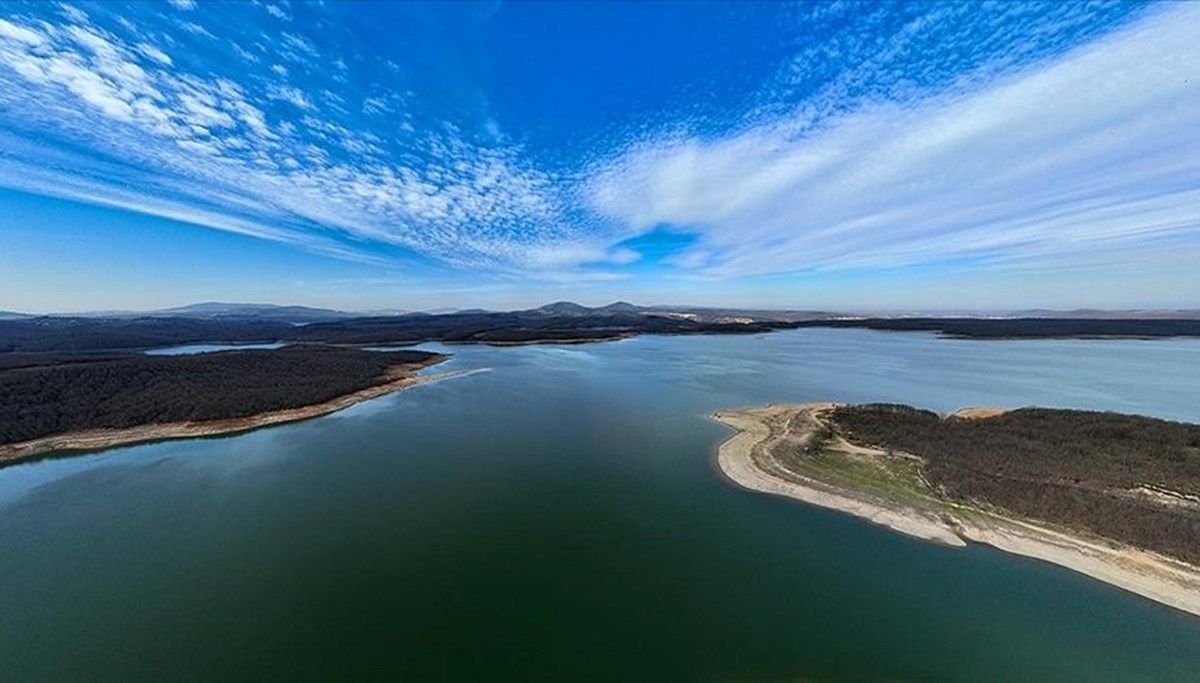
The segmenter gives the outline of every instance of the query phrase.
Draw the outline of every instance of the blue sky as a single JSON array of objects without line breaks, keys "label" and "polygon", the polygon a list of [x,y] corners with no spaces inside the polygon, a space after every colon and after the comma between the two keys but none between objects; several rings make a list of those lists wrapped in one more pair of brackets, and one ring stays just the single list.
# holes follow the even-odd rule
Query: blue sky
[{"label": "blue sky", "polygon": [[1194,3],[546,3],[176,2],[0,2],[0,309],[39,311],[159,307],[210,299],[312,304],[352,309],[528,306],[555,299],[854,309],[1200,306],[1200,4]]}]

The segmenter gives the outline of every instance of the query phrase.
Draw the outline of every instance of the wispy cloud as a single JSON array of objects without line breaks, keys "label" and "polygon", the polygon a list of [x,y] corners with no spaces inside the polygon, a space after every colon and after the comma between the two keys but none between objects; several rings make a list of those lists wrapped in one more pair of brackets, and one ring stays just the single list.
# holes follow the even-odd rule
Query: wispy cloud
[{"label": "wispy cloud", "polygon": [[[362,259],[380,259],[378,245],[394,245],[454,265],[489,270],[517,270],[543,256],[545,245],[564,236],[569,228],[558,222],[559,189],[553,179],[524,160],[519,148],[503,142],[479,146],[451,127],[414,134],[411,126],[401,125],[391,137],[383,137],[328,109],[342,96],[289,82],[289,70],[264,65],[247,78],[236,67],[223,74],[186,72],[143,31],[133,43],[91,24],[13,18],[0,20],[0,97],[9,109],[6,120],[12,139],[0,161],[0,184],[177,218],[217,228],[310,246],[322,252]],[[308,38],[284,33],[281,48],[296,59],[313,59],[320,53]],[[362,100],[364,112],[387,114],[403,95],[389,92]],[[207,27],[182,27],[188,33],[212,36]],[[90,152],[70,152],[82,142]]]},{"label": "wispy cloud", "polygon": [[[675,277],[714,279],[802,271],[909,266],[958,260],[993,269],[1067,268],[1195,250],[1200,224],[1200,89],[1191,70],[1200,60],[1196,5],[1165,5],[1118,30],[1103,34],[1093,6],[1004,4],[995,17],[969,5],[804,4],[796,12],[798,43],[754,96],[698,118],[692,109],[650,111],[642,133],[610,128],[570,138],[571,149],[538,147],[536,131],[504,129],[482,86],[422,52],[373,56],[353,34],[338,41],[329,6],[274,3],[214,6],[182,0],[166,6],[130,5],[122,15],[66,6],[0,7],[0,185],[165,216],[352,259],[388,262],[415,254],[455,267],[562,282],[618,280],[645,266],[639,252],[621,244],[664,227],[696,235],[653,264]],[[620,86],[618,74],[596,88]]]},{"label": "wispy cloud", "polygon": [[726,277],[816,269],[893,267],[965,258],[997,267],[1031,261],[1068,261],[1089,252],[1137,254],[1126,249],[1177,236],[1200,236],[1200,105],[1193,64],[1200,63],[1200,44],[1192,27],[1200,24],[1200,8],[1194,5],[1169,6],[1122,31],[1011,75],[928,98],[871,102],[813,124],[800,114],[785,116],[715,139],[679,137],[642,141],[594,175],[587,194],[595,210],[640,232],[664,223],[697,233],[701,237],[675,260],[682,269]]}]

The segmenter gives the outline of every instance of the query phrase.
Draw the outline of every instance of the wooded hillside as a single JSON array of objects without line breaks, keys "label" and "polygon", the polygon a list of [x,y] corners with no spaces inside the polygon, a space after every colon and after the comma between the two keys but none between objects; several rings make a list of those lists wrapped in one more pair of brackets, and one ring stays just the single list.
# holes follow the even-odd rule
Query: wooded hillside
[{"label": "wooded hillside", "polygon": [[952,498],[986,503],[1023,516],[1080,529],[1200,564],[1200,425],[1113,413],[1027,408],[984,419],[942,418],[934,412],[899,405],[875,404],[837,408],[829,414],[832,424],[851,442],[919,455],[926,460],[925,472],[929,480]]},{"label": "wooded hillside", "polygon": [[438,354],[415,351],[375,352],[325,346],[292,346],[274,350],[249,349],[179,356],[150,356],[139,354],[0,354],[10,362],[0,364],[0,444],[19,442],[56,434],[99,428],[122,428],[170,422],[226,419],[319,403],[378,384],[388,369],[401,364],[432,361]]}]

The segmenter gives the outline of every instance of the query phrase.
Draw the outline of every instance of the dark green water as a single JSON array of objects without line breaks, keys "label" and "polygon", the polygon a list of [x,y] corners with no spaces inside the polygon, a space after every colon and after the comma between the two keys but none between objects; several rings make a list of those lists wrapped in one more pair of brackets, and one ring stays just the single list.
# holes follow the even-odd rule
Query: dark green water
[{"label": "dark green water", "polygon": [[424,680],[695,681],[814,679],[832,681],[1193,681],[1200,677],[1200,620],[1057,568],[976,545],[960,551],[917,542],[842,515],[732,488],[712,467],[713,447],[729,433],[703,417],[714,408],[817,399],[903,401],[942,410],[975,404],[1103,408],[1200,421],[1200,341],[962,341],[852,330],[809,330],[755,337],[645,338],[586,347],[454,348],[453,368],[491,367],[492,371],[416,388],[324,418],[236,437],[157,444],[0,469],[0,680]]}]

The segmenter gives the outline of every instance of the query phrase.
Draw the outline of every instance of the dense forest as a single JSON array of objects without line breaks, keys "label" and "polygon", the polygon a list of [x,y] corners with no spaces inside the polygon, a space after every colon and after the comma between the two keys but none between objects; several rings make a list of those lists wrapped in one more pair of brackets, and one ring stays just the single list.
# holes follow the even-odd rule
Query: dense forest
[{"label": "dense forest", "polygon": [[528,311],[502,312],[475,311],[435,315],[422,313],[335,319],[299,324],[249,316],[97,318],[45,317],[0,320],[0,352],[51,352],[70,353],[150,348],[201,342],[307,342],[341,344],[398,344],[434,341],[468,343],[513,343],[547,341],[600,341],[640,334],[750,334],[802,327],[862,328],[892,331],[928,331],[961,338],[1144,337],[1200,336],[1200,320],[1174,319],[928,318],[800,319],[796,317],[718,309],[689,313],[642,309],[628,305],[590,309],[573,304],[558,304]]},{"label": "dense forest", "polygon": [[0,320],[0,352],[60,352],[71,353],[104,350],[143,349],[199,342],[272,342],[283,339],[297,326],[291,324],[243,318],[210,319],[159,317],[106,319],[99,318],[39,317],[19,320]]},{"label": "dense forest", "polygon": [[614,339],[641,334],[759,333],[778,328],[779,323],[718,323],[623,312],[594,315],[546,315],[529,312],[510,313],[469,313],[434,315],[409,315],[387,318],[366,318],[309,325],[292,332],[296,339],[353,344],[408,341],[413,342],[427,341],[493,343],[566,340],[595,340]]},{"label": "dense forest", "polygon": [[337,347],[296,345],[274,350],[239,350],[179,356],[149,356],[141,354],[0,354],[0,444],[20,442],[46,436],[96,428],[123,428],[167,422],[225,419],[320,403],[378,384],[389,368],[402,364],[431,362],[439,355],[419,351],[373,352]]},{"label": "dense forest", "polygon": [[930,411],[888,404],[839,407],[830,413],[831,423],[851,442],[919,455],[926,461],[925,472],[930,482],[954,499],[980,502],[1027,517],[1080,529],[1200,564],[1200,425],[1113,413],[1027,408],[984,419],[944,418]]},{"label": "dense forest", "polygon": [[1025,339],[1048,338],[1129,337],[1155,338],[1159,337],[1200,336],[1200,320],[1193,319],[1111,318],[1089,319],[1085,318],[865,318],[861,319],[837,319],[804,321],[796,323],[796,327],[864,328],[885,331],[919,331],[934,332],[947,336],[968,339]]},{"label": "dense forest", "polygon": [[532,312],[501,313],[483,312],[434,315],[425,314],[367,317],[297,325],[236,317],[204,319],[159,317],[126,319],[48,318],[0,320],[0,352],[56,352],[71,353],[108,350],[141,349],[201,342],[306,342],[357,345],[364,344],[398,344],[434,341],[468,343],[499,343],[620,339],[635,334],[670,334],[759,333],[792,325],[779,322],[717,323],[661,316],[611,312],[599,315],[548,315]]}]

